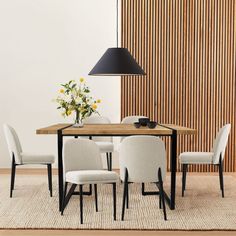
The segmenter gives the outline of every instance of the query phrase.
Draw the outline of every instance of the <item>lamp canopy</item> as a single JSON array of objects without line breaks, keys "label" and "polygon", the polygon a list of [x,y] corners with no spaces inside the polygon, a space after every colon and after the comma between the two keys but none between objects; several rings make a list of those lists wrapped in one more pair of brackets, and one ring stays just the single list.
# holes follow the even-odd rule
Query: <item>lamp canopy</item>
[{"label": "lamp canopy", "polygon": [[145,75],[145,74],[144,70],[140,67],[136,61],[130,53],[127,48],[123,48],[118,47],[114,48],[108,48],[106,51],[91,71],[90,71],[89,75],[100,76],[125,75]]}]

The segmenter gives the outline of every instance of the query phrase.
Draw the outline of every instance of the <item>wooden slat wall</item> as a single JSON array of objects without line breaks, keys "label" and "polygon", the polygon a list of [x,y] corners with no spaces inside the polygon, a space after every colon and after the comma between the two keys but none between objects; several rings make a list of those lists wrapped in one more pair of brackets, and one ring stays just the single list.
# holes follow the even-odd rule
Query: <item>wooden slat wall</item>
[{"label": "wooden slat wall", "polygon": [[[171,123],[195,128],[199,131],[196,137],[179,137],[178,152],[187,151],[210,151],[217,131],[224,123],[232,123],[232,128],[225,158],[225,171],[236,171],[236,94],[236,0],[122,0],[121,5],[122,23],[122,46],[127,47],[147,73],[146,77],[123,76],[122,80],[121,109],[122,118],[129,115],[142,114],[162,123]],[[191,167],[191,171],[215,171],[215,169],[209,166]],[[167,150],[170,142],[166,140]]]}]

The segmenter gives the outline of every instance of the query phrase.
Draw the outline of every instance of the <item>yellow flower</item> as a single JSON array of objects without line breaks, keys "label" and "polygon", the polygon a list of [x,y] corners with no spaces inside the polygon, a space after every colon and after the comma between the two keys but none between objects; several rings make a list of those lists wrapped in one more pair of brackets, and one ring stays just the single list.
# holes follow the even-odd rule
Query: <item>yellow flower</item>
[{"label": "yellow flower", "polygon": [[92,106],[92,107],[94,110],[97,109],[97,105],[94,103]]},{"label": "yellow flower", "polygon": [[65,90],[64,92],[64,89],[60,89],[60,91],[59,92],[63,94],[64,94]]},{"label": "yellow flower", "polygon": [[101,99],[99,99],[95,102],[97,103],[101,103]]},{"label": "yellow flower", "polygon": [[81,77],[80,80],[81,84],[82,83],[86,80],[85,79]]},{"label": "yellow flower", "polygon": [[68,110],[67,113],[68,116],[71,115],[72,111],[70,110]]}]

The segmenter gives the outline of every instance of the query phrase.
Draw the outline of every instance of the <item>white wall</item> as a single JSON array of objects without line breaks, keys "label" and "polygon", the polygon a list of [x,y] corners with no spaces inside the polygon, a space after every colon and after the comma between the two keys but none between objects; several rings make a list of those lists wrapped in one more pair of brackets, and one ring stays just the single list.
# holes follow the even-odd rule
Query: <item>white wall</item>
[{"label": "white wall", "polygon": [[[107,48],[116,45],[115,11],[116,1],[105,0],[0,0],[0,168],[10,167],[10,161],[1,125],[6,122],[12,125],[17,131],[21,140],[24,150],[31,151],[57,154],[56,143],[56,136],[39,136],[35,134],[35,129],[52,124],[65,121],[56,109],[56,104],[51,101],[56,97],[59,85],[71,79],[77,79],[84,75],[91,87],[94,96],[103,100],[100,109],[100,113],[108,117],[114,122],[119,122],[120,116],[120,78],[116,77],[88,77],[88,73]],[[66,121],[73,121],[72,117]]]}]

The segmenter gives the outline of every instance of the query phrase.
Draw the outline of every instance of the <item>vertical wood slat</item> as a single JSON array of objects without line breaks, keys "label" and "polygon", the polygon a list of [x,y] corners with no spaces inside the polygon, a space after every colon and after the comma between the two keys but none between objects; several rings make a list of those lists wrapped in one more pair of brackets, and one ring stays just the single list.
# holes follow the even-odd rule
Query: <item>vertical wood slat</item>
[{"label": "vertical wood slat", "polygon": [[[147,77],[123,76],[121,84],[121,117],[141,114],[163,123],[173,123],[198,129],[198,135],[190,137],[184,136],[179,138],[178,147],[178,153],[185,151],[210,151],[216,134],[219,128],[226,123],[231,123],[232,128],[225,157],[225,171],[236,171],[236,65],[236,0],[162,0],[158,1],[154,0],[121,0],[121,26],[122,30],[121,41],[122,46],[128,48],[132,54],[147,73]],[[190,171],[216,171],[214,167],[206,166],[190,167]],[[169,139],[165,138],[166,147],[169,151]]]}]

